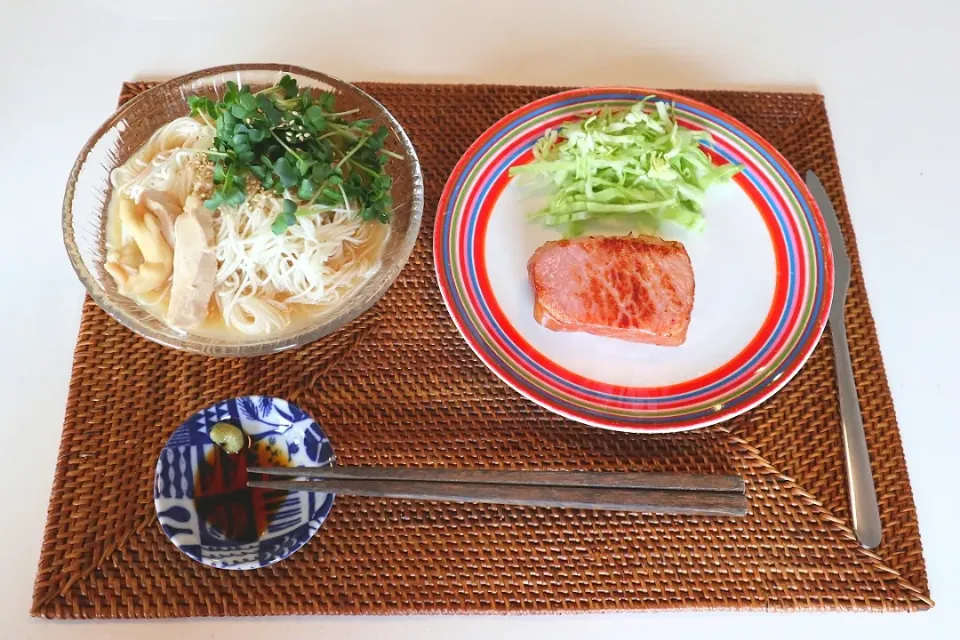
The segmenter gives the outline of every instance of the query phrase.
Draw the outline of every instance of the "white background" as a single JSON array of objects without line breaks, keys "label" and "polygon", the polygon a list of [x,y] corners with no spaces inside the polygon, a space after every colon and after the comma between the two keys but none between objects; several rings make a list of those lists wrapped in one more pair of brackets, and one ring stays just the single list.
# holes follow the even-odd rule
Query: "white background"
[{"label": "white background", "polygon": [[[960,389],[960,262],[957,193],[960,99],[960,3],[954,1],[801,2],[556,0],[542,3],[507,0],[364,2],[357,0],[326,2],[161,0],[120,2],[0,2],[0,218],[4,222],[0,236],[0,403],[4,441],[0,445],[0,632],[4,638],[356,638],[625,637],[704,636],[712,638],[815,637],[947,637],[960,629],[960,573],[955,536],[960,523],[956,469],[960,460],[960,427],[954,402]],[[351,80],[557,84],[627,84],[660,87],[779,89],[823,92],[826,98],[916,498],[935,609],[925,615],[698,613],[468,618],[464,617],[338,618],[69,623],[32,620],[27,615],[57,451],[82,293],[62,249],[59,225],[62,188],[77,150],[113,109],[122,80],[162,78],[210,65],[246,61],[292,62]]]}]

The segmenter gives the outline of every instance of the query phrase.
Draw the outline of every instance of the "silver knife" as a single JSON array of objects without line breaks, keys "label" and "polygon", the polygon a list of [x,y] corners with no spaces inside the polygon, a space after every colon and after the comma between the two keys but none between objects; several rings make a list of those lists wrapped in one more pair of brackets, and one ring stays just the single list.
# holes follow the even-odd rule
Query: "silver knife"
[{"label": "silver knife", "polygon": [[813,196],[822,214],[829,232],[835,267],[835,286],[829,318],[830,332],[833,340],[840,406],[842,431],[852,518],[854,532],[859,542],[868,549],[876,548],[881,542],[882,528],[876,494],[846,334],[844,310],[851,274],[851,264],[845,248],[844,240],[835,210],[822,184],[813,171],[807,171],[806,184]]}]

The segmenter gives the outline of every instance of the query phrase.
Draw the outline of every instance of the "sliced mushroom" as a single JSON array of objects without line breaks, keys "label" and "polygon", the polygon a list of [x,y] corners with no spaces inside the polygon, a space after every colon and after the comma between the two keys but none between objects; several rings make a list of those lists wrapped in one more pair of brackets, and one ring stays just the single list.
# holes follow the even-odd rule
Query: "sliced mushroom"
[{"label": "sliced mushroom", "polygon": [[106,270],[113,276],[121,293],[128,296],[142,294],[161,287],[170,276],[173,269],[173,251],[165,239],[156,216],[149,212],[139,212],[134,202],[127,198],[122,198],[119,204],[119,215],[122,229],[131,236],[144,262],[135,267],[111,260],[104,265]]},{"label": "sliced mushroom", "polygon": [[154,190],[145,190],[142,195],[140,201],[143,206],[157,217],[164,238],[170,247],[175,248],[175,241],[174,226],[176,218],[181,214],[182,210],[177,197],[169,192]]}]

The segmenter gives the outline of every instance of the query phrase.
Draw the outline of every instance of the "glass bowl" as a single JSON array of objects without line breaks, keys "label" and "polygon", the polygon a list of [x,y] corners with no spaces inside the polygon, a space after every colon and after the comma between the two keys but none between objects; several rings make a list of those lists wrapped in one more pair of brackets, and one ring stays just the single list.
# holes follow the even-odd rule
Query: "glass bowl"
[{"label": "glass bowl", "polygon": [[[172,79],[148,90],[128,102],[96,131],[80,152],[69,177],[63,203],[62,226],[65,245],[73,267],[95,302],[123,325],[147,339],[170,347],[212,356],[255,356],[298,347],[336,331],[371,307],[393,283],[410,256],[420,228],[423,206],[423,183],[419,162],[409,138],[394,117],[379,103],[357,87],[327,75],[295,66],[275,64],[239,64],[206,69]],[[275,84],[284,74],[290,74],[301,86],[337,93],[337,107],[360,109],[357,117],[374,119],[374,127],[382,125],[391,130],[384,147],[402,156],[404,160],[393,160],[385,166],[393,181],[392,194],[395,206],[391,221],[391,232],[384,250],[380,270],[336,304],[312,317],[308,323],[296,323],[283,330],[263,336],[214,337],[199,335],[171,327],[120,293],[104,267],[106,211],[112,194],[110,172],[143,145],[158,127],[190,111],[187,100],[192,95],[220,96],[228,80],[258,88]]]}]

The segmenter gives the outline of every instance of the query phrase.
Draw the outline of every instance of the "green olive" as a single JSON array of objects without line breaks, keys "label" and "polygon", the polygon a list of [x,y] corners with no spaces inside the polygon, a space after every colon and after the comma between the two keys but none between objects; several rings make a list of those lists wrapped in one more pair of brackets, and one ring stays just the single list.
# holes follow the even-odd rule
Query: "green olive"
[{"label": "green olive", "polygon": [[237,427],[228,423],[221,422],[214,425],[211,429],[209,433],[211,440],[222,448],[229,454],[233,455],[239,453],[247,443],[247,436]]}]

